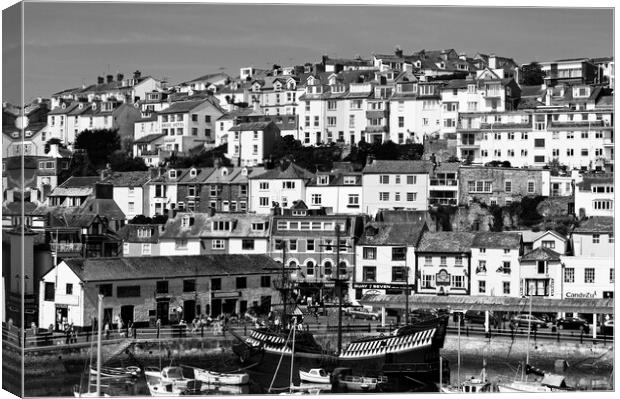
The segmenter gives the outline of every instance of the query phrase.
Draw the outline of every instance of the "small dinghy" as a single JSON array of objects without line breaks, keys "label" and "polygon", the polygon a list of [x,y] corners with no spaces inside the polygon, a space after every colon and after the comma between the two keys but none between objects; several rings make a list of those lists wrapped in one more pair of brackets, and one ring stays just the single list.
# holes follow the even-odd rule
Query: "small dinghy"
[{"label": "small dinghy", "polygon": [[[141,373],[141,369],[136,366],[130,366],[126,367],[101,367],[101,376],[108,378],[122,378],[137,377]],[[93,375],[97,375],[97,371],[94,367],[90,367],[90,373]]]},{"label": "small dinghy", "polygon": [[199,381],[212,385],[244,385],[249,383],[249,373],[222,373],[199,368],[195,367],[191,367],[194,372],[194,378]]}]

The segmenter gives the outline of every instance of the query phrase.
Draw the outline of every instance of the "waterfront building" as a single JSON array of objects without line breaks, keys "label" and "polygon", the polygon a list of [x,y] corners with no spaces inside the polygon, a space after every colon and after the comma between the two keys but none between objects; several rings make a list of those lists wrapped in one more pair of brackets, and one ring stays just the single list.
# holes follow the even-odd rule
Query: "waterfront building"
[{"label": "waterfront building", "polygon": [[579,298],[614,298],[615,268],[613,257],[597,256],[562,256],[561,258],[563,273],[563,277],[561,289],[561,297],[566,299]]},{"label": "waterfront building", "polygon": [[43,276],[39,290],[39,325],[44,326],[72,323],[76,327],[90,327],[97,312],[97,293],[104,295],[104,317],[102,322],[114,327],[120,318],[126,327],[130,320],[136,326],[154,326],[158,319],[164,325],[171,323],[175,324],[184,319],[188,324],[196,317],[202,315],[217,316],[221,314],[244,314],[249,308],[260,309],[267,314],[277,293],[272,286],[272,281],[278,265],[266,255],[205,255],[176,257],[162,256],[89,259],[66,259]]},{"label": "waterfront building", "polygon": [[519,296],[539,296],[558,299],[562,298],[560,289],[562,274],[561,255],[548,247],[541,246],[528,253],[524,254],[519,260]]},{"label": "waterfront building", "polygon": [[604,217],[608,216],[610,217],[614,215],[614,179],[613,174],[608,173],[604,174],[583,174],[580,182],[576,184],[575,193],[575,210],[580,217],[600,216]]},{"label": "waterfront building", "polygon": [[513,232],[480,232],[475,234],[471,249],[471,294],[485,296],[518,296],[519,274],[519,259],[523,254],[523,249],[521,235]]},{"label": "waterfront building", "polygon": [[603,257],[614,258],[614,217],[590,217],[579,222],[578,226],[574,228],[570,235],[570,239],[573,250],[573,255],[580,257]]},{"label": "waterfront building", "polygon": [[425,231],[415,252],[416,279],[417,293],[421,294],[444,295],[471,295],[471,278],[472,274],[471,253],[472,244],[476,233],[464,232],[431,232]]},{"label": "waterfront building", "polygon": [[362,212],[374,216],[379,210],[396,210],[400,209],[411,210],[428,210],[429,176],[434,166],[430,161],[402,161],[374,160],[370,159],[362,172]]}]

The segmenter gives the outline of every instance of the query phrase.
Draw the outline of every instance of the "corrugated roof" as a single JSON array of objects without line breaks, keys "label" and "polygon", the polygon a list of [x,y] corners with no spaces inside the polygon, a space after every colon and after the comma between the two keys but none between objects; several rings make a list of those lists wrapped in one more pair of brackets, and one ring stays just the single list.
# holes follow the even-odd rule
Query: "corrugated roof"
[{"label": "corrugated roof", "polygon": [[427,174],[432,172],[433,164],[429,161],[401,160],[373,160],[372,163],[366,165],[362,172],[365,174],[393,173],[412,174]]},{"label": "corrugated roof", "polygon": [[263,274],[271,274],[278,273],[275,269],[281,267],[279,264],[266,255],[241,255],[224,254],[220,255],[170,256],[107,258],[94,258],[84,259],[76,258],[63,260],[79,277],[83,281],[89,282],[104,281],[113,281],[149,279],[175,278],[205,276],[217,276]]},{"label": "corrugated roof", "polygon": [[426,231],[423,235],[417,250],[417,252],[429,252],[452,253],[470,252],[475,233],[463,232],[432,232]]},{"label": "corrugated roof", "polygon": [[519,233],[497,232],[480,232],[475,234],[472,244],[472,247],[481,248],[493,248],[500,249],[498,248],[511,249],[519,249],[521,241],[521,237]]}]

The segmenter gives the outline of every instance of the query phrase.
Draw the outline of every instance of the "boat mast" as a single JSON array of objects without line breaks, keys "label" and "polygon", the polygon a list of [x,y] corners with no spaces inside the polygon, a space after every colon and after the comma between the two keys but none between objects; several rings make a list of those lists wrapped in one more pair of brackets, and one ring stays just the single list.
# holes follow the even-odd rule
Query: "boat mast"
[{"label": "boat mast", "polygon": [[406,282],[405,289],[405,325],[409,325],[409,268],[407,264],[407,248],[405,245],[405,284]]},{"label": "boat mast", "polygon": [[98,313],[97,326],[98,330],[97,345],[97,365],[96,388],[96,396],[101,396],[101,358],[102,354],[101,347],[102,329],[103,311],[103,295],[99,293],[98,298]]},{"label": "boat mast", "polygon": [[527,337],[526,356],[526,362],[524,366],[523,371],[524,379],[527,380],[527,374],[525,371],[526,368],[529,363],[529,358],[530,338],[531,328],[532,306],[532,295],[530,295],[529,298],[528,329]]},{"label": "boat mast", "polygon": [[338,290],[338,340],[337,353],[338,357],[341,353],[342,347],[342,315],[343,285],[341,280],[340,259],[340,226],[337,221],[335,226],[336,240],[336,263],[337,279],[335,282],[337,286]]},{"label": "boat mast", "polygon": [[285,321],[285,318],[287,313],[287,309],[288,291],[289,287],[287,285],[288,282],[286,276],[286,242],[283,238],[282,243],[282,289],[281,293],[283,302],[283,312],[281,321],[282,325]]},{"label": "boat mast", "polygon": [[461,319],[462,315],[459,311],[458,316],[458,325],[457,330],[458,332],[457,337],[458,335],[457,344],[457,386],[460,386],[460,374],[461,358],[460,354],[461,354],[460,348],[461,326]]},{"label": "boat mast", "polygon": [[295,316],[293,319],[292,344],[291,359],[290,376],[289,391],[292,391],[293,383],[294,358],[295,348],[295,331],[297,327],[297,319]]}]

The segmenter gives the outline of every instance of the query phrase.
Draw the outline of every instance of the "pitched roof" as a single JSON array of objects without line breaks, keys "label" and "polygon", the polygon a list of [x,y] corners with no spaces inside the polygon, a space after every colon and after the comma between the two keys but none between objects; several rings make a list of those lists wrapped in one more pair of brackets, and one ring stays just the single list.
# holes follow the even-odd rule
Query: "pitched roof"
[{"label": "pitched roof", "polygon": [[587,175],[583,176],[583,180],[577,184],[577,185],[581,191],[591,191],[592,185],[601,184],[614,184],[614,178],[613,174],[609,173],[599,175]]},{"label": "pitched roof", "polygon": [[366,165],[362,172],[365,174],[393,173],[412,174],[420,174],[431,173],[433,165],[430,161],[400,160],[373,160],[372,163]]},{"label": "pitched roof", "polygon": [[416,246],[418,243],[422,234],[426,227],[425,220],[419,220],[414,222],[393,223],[379,222],[373,222],[367,223],[357,245],[403,245]]},{"label": "pitched roof", "polygon": [[[269,233],[268,229],[256,231],[252,230],[252,223],[268,223],[269,219],[268,215],[240,214],[216,214],[212,216],[207,213],[179,213],[173,218],[168,220],[160,237],[162,239],[191,238],[216,237],[228,237],[267,238]],[[227,221],[231,223],[231,230],[227,231],[219,230],[214,231],[211,223],[219,221],[225,222]],[[182,226],[183,218],[189,218],[190,225],[186,227]]]},{"label": "pitched roof", "polygon": [[104,216],[110,220],[125,220],[126,216],[115,201],[113,199],[93,198],[89,198],[79,207],[78,213],[89,214],[94,214]]},{"label": "pitched roof", "polygon": [[521,257],[521,261],[536,261],[540,260],[551,261],[560,261],[560,254],[548,248],[544,247],[539,247]]},{"label": "pitched roof", "polygon": [[225,73],[221,72],[217,72],[219,73],[213,73],[204,75],[182,83],[180,84],[184,84],[191,83],[201,81],[206,81],[215,80],[212,78],[220,78],[224,77],[225,78],[229,78],[230,76]]},{"label": "pitched roof", "polygon": [[417,252],[435,252],[455,253],[470,252],[475,233],[463,232],[436,232],[432,233],[427,231],[423,235],[417,250]]},{"label": "pitched roof", "polygon": [[150,134],[134,140],[134,144],[145,143],[149,143],[154,141],[162,137],[166,136],[166,135],[162,133],[163,134]]},{"label": "pitched roof", "polygon": [[614,229],[614,217],[596,216],[581,221],[578,227],[574,228],[573,233],[612,233]]},{"label": "pitched roof", "polygon": [[[124,242],[139,243],[158,243],[159,237],[159,227],[162,225],[152,224],[127,224],[118,231],[118,235]],[[138,233],[139,229],[141,231],[146,230],[150,230],[150,234],[147,236],[139,236]]]},{"label": "pitched roof", "polygon": [[99,176],[71,176],[64,182],[58,186],[63,188],[84,187],[91,187],[99,181]]},{"label": "pitched roof", "polygon": [[174,278],[204,276],[221,276],[259,274],[272,274],[277,272],[271,269],[277,269],[279,264],[266,255],[241,255],[223,254],[221,255],[169,256],[106,258],[91,258],[85,259],[77,258],[67,259],[63,262],[74,271],[82,281],[90,282],[101,281],[113,281],[149,279]]},{"label": "pitched roof", "polygon": [[248,177],[251,179],[300,179],[304,180],[307,179],[311,179],[315,175],[303,168],[291,162],[283,170],[282,167],[278,167],[271,169],[267,169],[264,173],[257,175]]},{"label": "pitched roof", "polygon": [[241,123],[230,128],[229,131],[261,131],[265,130],[268,126],[272,124],[275,126],[275,125],[276,124],[271,121],[267,122],[251,122]]},{"label": "pitched roof", "polygon": [[72,176],[60,185],[53,189],[49,196],[88,196],[93,192],[95,183],[99,181],[99,176],[92,176],[80,177]]},{"label": "pitched roof", "polygon": [[521,239],[521,235],[517,233],[501,232],[480,232],[475,234],[472,244],[472,247],[483,248],[493,248],[516,249],[520,248]]},{"label": "pitched roof", "polygon": [[428,220],[430,216],[429,211],[403,210],[385,210],[377,212],[376,220],[380,222],[393,223],[402,223],[406,222],[408,223]]},{"label": "pitched roof", "polygon": [[129,172],[112,172],[112,174],[103,180],[103,182],[112,184],[115,187],[140,187],[147,183],[150,178],[150,171],[131,171]]},{"label": "pitched roof", "polygon": [[[196,183],[201,183],[206,182],[211,175],[212,175],[216,168],[210,167],[205,167],[197,168],[193,167],[184,171],[177,179],[179,184]],[[196,173],[195,176],[192,176],[192,170],[195,170]]]}]

